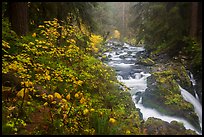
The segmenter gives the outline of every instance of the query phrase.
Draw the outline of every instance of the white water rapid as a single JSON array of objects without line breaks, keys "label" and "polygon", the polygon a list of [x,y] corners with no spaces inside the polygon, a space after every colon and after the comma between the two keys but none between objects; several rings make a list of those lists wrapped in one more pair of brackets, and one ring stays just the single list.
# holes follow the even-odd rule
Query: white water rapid
[{"label": "white water rapid", "polygon": [[[142,102],[142,98],[139,93],[145,92],[145,91],[147,87],[147,77],[151,76],[152,75],[146,72],[140,67],[136,64],[135,63],[136,59],[134,55],[136,55],[137,52],[146,50],[142,47],[134,47],[124,42],[123,46],[117,46],[117,47],[111,44],[107,45],[114,49],[110,52],[106,52],[105,54],[110,57],[109,58],[110,60],[106,63],[110,66],[111,66],[116,69],[117,75],[117,79],[121,82],[125,84],[129,89],[130,87],[130,94],[132,95],[132,99],[135,104],[135,107],[140,109],[140,111],[143,115],[143,119],[146,120],[150,117],[154,117],[170,123],[172,121],[176,121],[181,122],[183,123],[185,128],[187,129],[191,129],[195,131],[199,134],[203,134],[197,131],[188,121],[182,118],[164,115],[160,113],[156,110],[151,108],[147,108],[143,106]],[[193,104],[195,111],[198,115],[201,127],[202,129],[202,107],[197,99],[189,93],[184,89],[180,87],[181,93],[185,100]],[[122,55],[123,57],[120,56]]]},{"label": "white water rapid", "polygon": [[[189,77],[191,82],[193,86],[193,87],[194,89],[194,87],[196,84],[196,82],[194,78],[192,73],[189,71],[190,75]],[[192,90],[194,90],[195,96],[198,101],[199,101],[199,97],[195,89]]]},{"label": "white water rapid", "polygon": [[187,91],[184,89],[179,85],[180,91],[181,89],[181,94],[186,101],[191,103],[194,107],[196,114],[198,115],[201,129],[202,129],[202,107],[199,101],[192,95]]}]

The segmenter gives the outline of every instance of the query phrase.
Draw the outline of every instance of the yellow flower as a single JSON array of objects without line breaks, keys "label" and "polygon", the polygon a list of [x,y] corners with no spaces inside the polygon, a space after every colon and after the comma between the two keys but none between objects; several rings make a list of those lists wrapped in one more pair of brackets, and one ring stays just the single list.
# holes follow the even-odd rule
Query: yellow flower
[{"label": "yellow flower", "polygon": [[77,92],[75,95],[75,98],[79,98],[79,96]]},{"label": "yellow flower", "polygon": [[44,93],[40,96],[42,96],[42,98],[46,98],[47,97],[46,93]]},{"label": "yellow flower", "polygon": [[67,100],[66,99],[62,99],[62,103],[67,103]]},{"label": "yellow flower", "polygon": [[2,44],[3,47],[6,48],[10,48],[9,43],[5,42],[7,41],[2,40],[3,43]]},{"label": "yellow flower", "polygon": [[42,25],[37,26],[40,28],[44,28],[44,26]]},{"label": "yellow flower", "polygon": [[90,110],[91,112],[95,111],[95,109],[91,108]]},{"label": "yellow flower", "polygon": [[32,37],[36,37],[36,33],[34,33],[33,32]]},{"label": "yellow flower", "polygon": [[131,133],[130,130],[126,130],[126,134],[130,134]]},{"label": "yellow flower", "polygon": [[77,42],[73,39],[70,39],[70,42],[74,44]]},{"label": "yellow flower", "polygon": [[29,45],[36,45],[32,42],[30,42]]},{"label": "yellow flower", "polygon": [[48,98],[51,102],[53,99],[53,95],[48,95]]},{"label": "yellow flower", "polygon": [[46,101],[43,105],[43,106],[47,106],[48,104]]},{"label": "yellow flower", "polygon": [[86,101],[84,97],[83,96],[80,100],[81,105],[82,104]]},{"label": "yellow flower", "polygon": [[50,103],[55,104],[58,102],[54,101]]},{"label": "yellow flower", "polygon": [[54,93],[54,97],[57,97],[55,98],[61,99],[62,98],[60,94],[56,92]]},{"label": "yellow flower", "polygon": [[66,103],[64,106],[65,111],[66,110],[68,109],[68,105]]},{"label": "yellow flower", "polygon": [[63,114],[63,119],[66,119],[67,118],[67,114]]},{"label": "yellow flower", "polygon": [[27,82],[25,82],[25,86],[28,87],[29,87],[29,83]]},{"label": "yellow flower", "polygon": [[[18,97],[22,97],[23,98],[25,96],[24,93],[25,92],[26,95],[29,91],[26,87],[26,89],[24,88],[22,88],[17,94]],[[25,90],[25,91],[24,91],[24,90]]]},{"label": "yellow flower", "polygon": [[61,77],[57,77],[60,82],[63,82],[63,79]]},{"label": "yellow flower", "polygon": [[86,108],[83,112],[84,115],[88,114],[89,112],[88,108],[87,110]]},{"label": "yellow flower", "polygon": [[110,118],[109,121],[112,125],[113,124],[117,121],[113,118]]},{"label": "yellow flower", "polygon": [[70,100],[70,95],[69,93],[66,97],[67,100]]},{"label": "yellow flower", "polygon": [[31,105],[31,102],[27,102],[27,105]]},{"label": "yellow flower", "polygon": [[104,115],[103,114],[103,112],[99,112],[100,116]]},{"label": "yellow flower", "polygon": [[29,87],[34,85],[33,84],[31,81],[27,81],[25,82],[21,82],[21,85],[24,85],[25,83],[25,87]]},{"label": "yellow flower", "polygon": [[45,78],[45,80],[50,80],[51,77],[48,75],[46,75]]}]

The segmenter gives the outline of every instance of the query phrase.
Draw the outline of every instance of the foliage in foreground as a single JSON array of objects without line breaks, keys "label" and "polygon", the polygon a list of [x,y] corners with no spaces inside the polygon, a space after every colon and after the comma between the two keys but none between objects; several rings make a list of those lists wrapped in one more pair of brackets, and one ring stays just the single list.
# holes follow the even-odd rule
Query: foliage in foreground
[{"label": "foliage in foreground", "polygon": [[[134,111],[134,106],[128,93],[122,92],[118,89],[118,84],[113,70],[94,57],[102,47],[102,37],[88,32],[85,26],[78,27],[74,25],[60,26],[58,20],[49,21],[45,21],[43,25],[40,25],[36,31],[29,35],[20,38],[10,29],[9,22],[3,19],[2,22],[2,54],[2,71],[3,75],[2,84],[2,126],[3,134],[145,134],[141,128],[140,118],[137,111]],[[61,28],[61,33],[58,32]]]}]

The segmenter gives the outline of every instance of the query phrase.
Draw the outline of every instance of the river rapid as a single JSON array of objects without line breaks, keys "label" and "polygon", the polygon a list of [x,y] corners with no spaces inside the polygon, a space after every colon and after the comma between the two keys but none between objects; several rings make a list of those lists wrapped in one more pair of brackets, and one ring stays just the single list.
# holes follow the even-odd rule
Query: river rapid
[{"label": "river rapid", "polygon": [[[112,67],[116,70],[118,80],[123,83],[130,89],[129,91],[131,95],[136,108],[139,108],[142,114],[145,121],[150,117],[158,118],[169,123],[174,120],[175,121],[181,122],[183,123],[185,128],[187,129],[191,129],[195,131],[199,134],[202,134],[193,127],[188,121],[183,118],[179,117],[168,116],[160,113],[155,109],[149,108],[144,107],[142,103],[142,98],[141,93],[146,91],[147,85],[147,78],[152,75],[150,73],[150,68],[142,66],[136,63],[137,59],[136,53],[140,52],[145,51],[144,47],[142,46],[138,47],[129,45],[130,44],[114,41],[110,41],[106,44],[107,48],[111,49],[113,50],[104,53],[107,57],[106,64]],[[196,93],[196,97],[195,97],[188,92],[179,85],[180,91],[181,89],[181,94],[185,100],[191,103],[194,107],[195,111],[199,118],[201,128],[202,130],[202,106],[199,101]],[[195,83],[192,78],[192,73],[191,76],[191,81]]]}]

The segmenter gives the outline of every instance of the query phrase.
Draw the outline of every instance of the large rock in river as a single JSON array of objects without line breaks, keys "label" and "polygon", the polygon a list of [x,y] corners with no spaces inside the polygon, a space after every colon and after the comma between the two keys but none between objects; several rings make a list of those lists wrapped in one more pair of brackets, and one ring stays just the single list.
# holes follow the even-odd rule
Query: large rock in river
[{"label": "large rock in river", "polygon": [[182,123],[176,122],[177,121],[173,121],[170,123],[166,122],[156,118],[155,118],[152,117],[148,118],[144,125],[144,129],[145,128],[148,135],[197,135],[196,132],[188,129],[189,130],[186,130]]},{"label": "large rock in river", "polygon": [[[182,96],[177,82],[175,79],[175,72],[172,70],[164,70],[166,71],[155,72],[149,77],[147,79],[147,88],[145,92],[143,94],[143,104],[145,107],[154,108],[160,112],[161,113],[171,116],[175,116],[183,118],[190,122],[197,130],[200,130],[199,120],[197,115],[194,111],[194,108],[192,104],[184,100]],[[183,72],[178,72],[181,73]]]}]

